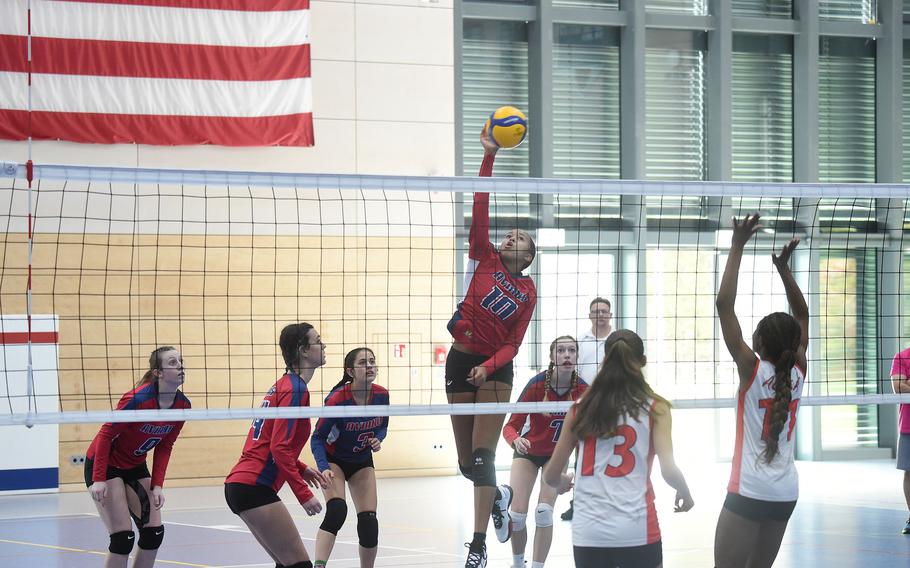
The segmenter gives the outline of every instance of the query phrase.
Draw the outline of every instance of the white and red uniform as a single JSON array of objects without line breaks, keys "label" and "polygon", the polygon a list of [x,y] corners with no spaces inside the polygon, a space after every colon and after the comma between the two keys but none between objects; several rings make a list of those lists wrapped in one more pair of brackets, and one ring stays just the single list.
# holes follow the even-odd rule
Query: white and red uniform
[{"label": "white and red uniform", "polygon": [[[154,449],[153,467],[151,473],[151,486],[163,487],[167,467],[173,446],[184,424],[182,421],[176,422],[155,421],[150,422],[116,423],[105,423],[92,441],[86,453],[86,458],[94,460],[92,481],[106,481],[108,465],[123,470],[135,468],[146,462],[147,453]],[[149,383],[142,384],[123,395],[117,406],[117,410],[159,409],[157,380]],[[191,405],[189,399],[178,389],[171,409],[189,409]]]},{"label": "white and red uniform", "polygon": [[[469,235],[469,263],[465,277],[467,291],[448,324],[448,329],[454,339],[472,351],[489,357],[483,364],[489,375],[514,359],[523,340],[536,304],[536,287],[531,277],[520,274],[511,274],[503,263],[499,253],[489,240],[489,193],[474,193],[472,220]],[[493,156],[485,155],[479,176],[488,177],[492,174]]]},{"label": "white and red uniform", "polygon": [[[529,456],[548,457],[552,455],[559,438],[566,413],[513,413],[501,432],[510,447],[518,437],[523,437],[530,442]],[[531,379],[518,398],[518,402],[530,402],[553,401],[563,401],[578,400],[588,386],[580,377],[575,388],[569,389],[561,396],[552,389],[547,392],[545,371]]]},{"label": "white and red uniform", "polygon": [[[297,459],[311,434],[311,422],[309,418],[283,419],[257,419],[252,424],[239,461],[230,472],[225,482],[252,485],[262,485],[271,488],[277,493],[286,481],[300,503],[305,503],[314,496],[301,475],[308,467]],[[305,381],[296,373],[288,372],[273,385],[262,401],[261,407],[297,407],[310,405],[310,394]]]},{"label": "white and red uniform", "polygon": [[615,436],[608,438],[590,438],[579,440],[575,482],[574,513],[572,525],[572,545],[582,547],[610,548],[639,546],[656,543],[661,540],[650,475],[655,454],[652,437],[654,400],[648,400],[648,412],[642,411],[637,421],[630,416],[621,416]]},{"label": "white and red uniform", "polygon": [[779,439],[779,451],[769,465],[762,456],[770,426],[771,408],[775,394],[773,386],[775,371],[774,363],[758,359],[751,379],[740,387],[737,404],[735,448],[728,491],[753,499],[781,502],[794,501],[798,499],[798,476],[794,461],[796,416],[805,380],[805,372],[797,364],[791,371],[792,396],[788,415]]}]

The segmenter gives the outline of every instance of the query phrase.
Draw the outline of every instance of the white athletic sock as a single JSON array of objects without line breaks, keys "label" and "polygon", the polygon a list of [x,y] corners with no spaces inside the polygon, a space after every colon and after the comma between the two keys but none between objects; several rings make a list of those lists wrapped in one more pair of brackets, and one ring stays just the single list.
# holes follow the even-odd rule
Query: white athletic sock
[{"label": "white athletic sock", "polygon": [[543,562],[539,562],[533,561],[532,564],[532,568],[544,568],[544,564]]},{"label": "white athletic sock", "polygon": [[525,568],[524,554],[513,554],[513,568]]}]

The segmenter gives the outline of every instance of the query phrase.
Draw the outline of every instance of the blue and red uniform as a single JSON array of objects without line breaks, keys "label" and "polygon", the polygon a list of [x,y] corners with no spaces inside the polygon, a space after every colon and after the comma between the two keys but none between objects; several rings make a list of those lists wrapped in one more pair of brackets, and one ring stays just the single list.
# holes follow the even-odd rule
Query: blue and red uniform
[{"label": "blue and red uniform", "polygon": [[[448,329],[454,339],[472,351],[488,357],[482,364],[490,375],[514,359],[522,342],[536,305],[536,286],[531,278],[522,274],[512,274],[503,263],[499,253],[489,240],[489,194],[477,192],[474,196],[471,228],[469,234],[469,264],[466,276],[466,293],[448,324]],[[493,156],[485,155],[479,176],[488,177],[492,174]]]},{"label": "blue and red uniform", "polygon": [[[105,423],[91,443],[86,454],[87,459],[93,460],[92,481],[106,481],[108,466],[124,470],[132,469],[146,463],[146,454],[154,448],[153,468],[151,474],[151,486],[163,487],[167,467],[173,446],[184,424],[184,421],[174,422],[153,422]],[[140,385],[123,395],[117,406],[117,410],[160,409],[158,398],[158,382],[154,381]],[[188,398],[178,389],[171,409],[189,409],[191,404]]]},{"label": "blue and red uniform", "polygon": [[[372,450],[368,440],[375,438],[381,441],[386,437],[389,418],[385,417],[368,417],[320,418],[313,433],[311,447],[319,471],[329,470],[328,456],[343,462],[358,463],[365,461],[371,456]],[[351,383],[346,383],[332,391],[325,399],[324,406],[353,406],[357,405],[353,395]],[[389,405],[389,392],[383,387],[372,383],[367,405]]]},{"label": "blue and red uniform", "polygon": [[[309,418],[275,419],[258,419],[253,422],[249,432],[239,461],[224,482],[266,486],[277,492],[287,482],[300,503],[304,504],[314,496],[301,475],[308,467],[297,459],[311,434],[311,422]],[[310,405],[310,394],[305,381],[297,373],[287,372],[272,386],[263,399],[261,407],[298,407]]]},{"label": "blue and red uniform", "polygon": [[[562,426],[566,413],[534,413],[530,414],[513,413],[501,432],[510,446],[519,437],[523,437],[530,442],[529,455],[541,457],[548,457],[552,455],[561,432]],[[542,372],[531,379],[518,398],[518,402],[541,402],[545,400],[549,402],[578,400],[588,387],[587,383],[579,377],[575,387],[569,389],[561,395],[551,388],[547,392],[545,372]]]}]

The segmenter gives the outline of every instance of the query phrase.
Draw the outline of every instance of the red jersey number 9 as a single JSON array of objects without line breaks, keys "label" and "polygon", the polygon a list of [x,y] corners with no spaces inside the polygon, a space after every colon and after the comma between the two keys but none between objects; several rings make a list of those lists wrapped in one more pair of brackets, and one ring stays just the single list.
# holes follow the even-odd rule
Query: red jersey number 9
[{"label": "red jersey number 9", "polygon": [[[634,428],[628,425],[619,425],[612,439],[622,438],[621,442],[614,445],[613,450],[613,455],[619,456],[620,460],[619,464],[615,466],[608,463],[604,471],[605,476],[617,478],[627,476],[635,469],[636,459],[631,450],[637,440],[637,434]],[[582,462],[582,476],[588,476],[593,475],[593,467],[596,462],[596,439],[592,437],[585,440]]]}]

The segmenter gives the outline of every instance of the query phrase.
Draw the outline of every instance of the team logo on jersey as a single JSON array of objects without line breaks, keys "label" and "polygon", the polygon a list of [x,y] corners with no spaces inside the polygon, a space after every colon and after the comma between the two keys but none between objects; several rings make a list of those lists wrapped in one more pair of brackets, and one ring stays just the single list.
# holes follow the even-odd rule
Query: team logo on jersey
[{"label": "team logo on jersey", "polygon": [[169,433],[173,430],[174,425],[165,425],[143,424],[140,428],[140,432],[151,435],[157,435],[155,436],[165,435]]}]

